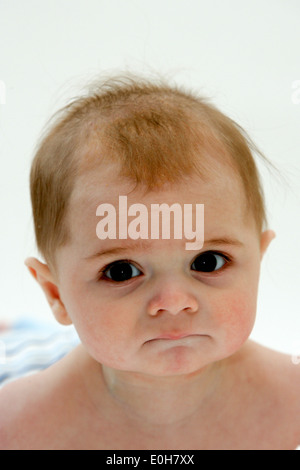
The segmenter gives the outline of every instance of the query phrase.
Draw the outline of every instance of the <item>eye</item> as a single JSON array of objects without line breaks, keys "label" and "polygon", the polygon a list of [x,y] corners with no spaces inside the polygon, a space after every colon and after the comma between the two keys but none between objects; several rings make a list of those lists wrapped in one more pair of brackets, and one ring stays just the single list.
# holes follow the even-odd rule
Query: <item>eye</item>
[{"label": "eye", "polygon": [[191,266],[191,269],[200,272],[213,272],[221,269],[229,260],[225,255],[222,255],[218,253],[212,252],[205,252],[198,256],[194,261]]},{"label": "eye", "polygon": [[115,282],[123,282],[140,275],[141,271],[128,261],[122,260],[112,263],[103,269],[102,272],[104,275],[103,277],[111,280]]}]

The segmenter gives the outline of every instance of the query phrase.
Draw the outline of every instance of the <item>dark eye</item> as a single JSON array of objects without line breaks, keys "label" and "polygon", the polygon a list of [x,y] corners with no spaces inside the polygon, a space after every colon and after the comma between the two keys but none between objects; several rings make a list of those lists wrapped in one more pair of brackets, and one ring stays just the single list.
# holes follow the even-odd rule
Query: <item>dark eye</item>
[{"label": "dark eye", "polygon": [[191,269],[200,272],[211,272],[216,271],[220,269],[226,264],[226,260],[227,258],[223,255],[213,252],[205,252],[197,257],[194,261],[191,266]]},{"label": "dark eye", "polygon": [[117,261],[108,266],[103,272],[105,277],[115,282],[123,282],[132,278],[140,275],[141,271],[132,264],[127,261]]}]

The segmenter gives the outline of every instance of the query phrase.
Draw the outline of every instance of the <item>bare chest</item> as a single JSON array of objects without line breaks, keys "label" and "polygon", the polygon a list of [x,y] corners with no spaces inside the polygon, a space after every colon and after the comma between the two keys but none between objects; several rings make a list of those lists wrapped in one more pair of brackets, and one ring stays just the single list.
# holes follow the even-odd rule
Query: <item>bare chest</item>
[{"label": "bare chest", "polygon": [[142,450],[146,449],[165,450],[293,450],[299,445],[291,425],[281,420],[261,414],[250,416],[250,413],[245,413],[239,416],[224,420],[220,417],[215,417],[203,427],[203,423],[191,423],[191,426],[175,432],[165,429],[161,426],[145,430],[143,426],[139,426],[117,420],[105,420],[96,423],[86,422],[61,421],[59,427],[52,422],[47,427],[47,422],[33,430],[32,435],[35,448],[47,449],[80,450],[88,449],[95,450]]}]

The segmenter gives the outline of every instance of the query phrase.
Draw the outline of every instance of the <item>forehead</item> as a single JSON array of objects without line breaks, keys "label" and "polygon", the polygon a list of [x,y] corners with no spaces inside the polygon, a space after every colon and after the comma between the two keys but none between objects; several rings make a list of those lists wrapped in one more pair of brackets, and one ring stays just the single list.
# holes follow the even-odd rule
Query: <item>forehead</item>
[{"label": "forehead", "polygon": [[201,178],[197,175],[190,177],[184,177],[176,184],[167,184],[152,192],[141,186],[135,187],[134,182],[125,179],[119,175],[117,166],[112,165],[87,171],[78,178],[71,198],[69,212],[69,225],[73,242],[79,246],[87,240],[95,246],[100,243],[96,236],[96,226],[99,220],[96,214],[97,207],[101,204],[108,203],[114,206],[118,219],[119,205],[119,196],[127,196],[128,207],[133,204],[141,203],[150,209],[151,204],[181,204],[183,209],[183,204],[204,204],[205,218],[205,238],[209,236],[210,238],[219,236],[221,231],[223,236],[232,234],[237,230],[244,230],[250,218],[246,206],[246,199],[240,179],[232,169],[227,166],[216,163],[214,168],[207,174],[205,178]]}]

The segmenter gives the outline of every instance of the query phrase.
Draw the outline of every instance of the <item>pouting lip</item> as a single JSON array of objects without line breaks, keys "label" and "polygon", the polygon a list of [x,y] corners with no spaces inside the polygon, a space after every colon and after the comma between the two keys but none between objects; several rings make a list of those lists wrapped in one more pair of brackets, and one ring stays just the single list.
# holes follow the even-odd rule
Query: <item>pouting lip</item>
[{"label": "pouting lip", "polygon": [[145,342],[148,342],[146,343],[158,340],[174,340],[172,341],[178,340],[189,337],[198,337],[205,336],[207,335],[192,333],[164,333],[160,335],[151,339]]}]

